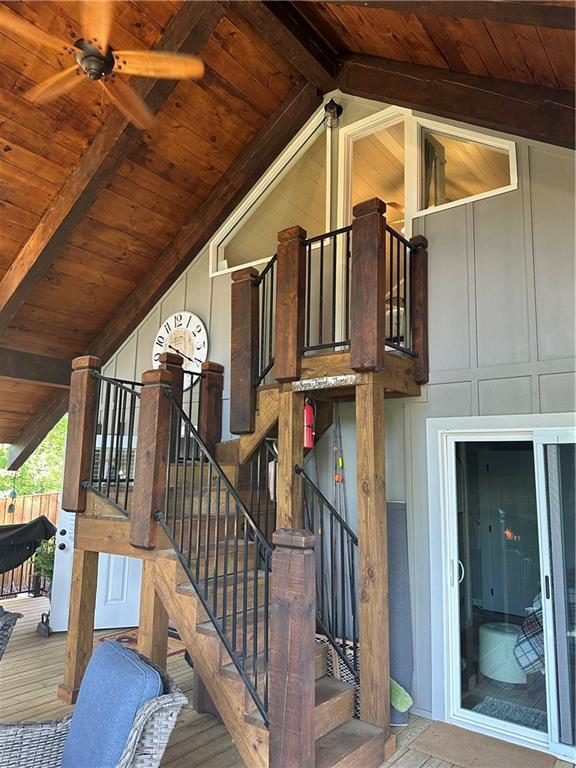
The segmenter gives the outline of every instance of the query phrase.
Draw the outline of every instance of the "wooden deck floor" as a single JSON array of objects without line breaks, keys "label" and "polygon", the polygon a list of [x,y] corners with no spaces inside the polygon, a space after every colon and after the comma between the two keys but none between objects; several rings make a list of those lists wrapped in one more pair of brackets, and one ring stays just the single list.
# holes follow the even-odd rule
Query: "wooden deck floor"
[{"label": "wooden deck floor", "polygon": [[[56,691],[62,676],[66,634],[55,634],[45,640],[35,632],[41,613],[49,608],[47,599],[20,598],[15,600],[0,602],[8,610],[25,614],[17,623],[0,665],[0,722],[52,719],[66,714],[71,708],[56,698]],[[167,768],[243,768],[243,763],[224,726],[208,716],[197,714],[188,704],[181,713],[161,765]],[[394,729],[398,744],[397,752],[381,767],[406,768],[460,768],[412,749],[410,744],[429,726],[430,722],[415,716],[406,728]],[[191,701],[192,673],[181,654],[168,659],[168,671]],[[558,761],[555,768],[564,768],[569,764]]]}]

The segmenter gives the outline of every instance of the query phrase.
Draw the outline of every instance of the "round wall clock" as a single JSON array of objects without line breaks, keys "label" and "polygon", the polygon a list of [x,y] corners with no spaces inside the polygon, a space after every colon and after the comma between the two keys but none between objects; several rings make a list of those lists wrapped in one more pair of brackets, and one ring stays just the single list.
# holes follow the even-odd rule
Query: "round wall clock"
[{"label": "round wall clock", "polygon": [[[166,352],[176,353],[182,356],[184,361],[183,366],[184,370],[193,373],[201,373],[202,364],[207,360],[208,350],[208,335],[204,324],[198,316],[190,312],[184,310],[175,313],[164,321],[155,338],[153,346],[153,367],[157,368],[160,364],[159,358],[161,353]],[[198,381],[198,377],[184,376],[185,389]]]}]

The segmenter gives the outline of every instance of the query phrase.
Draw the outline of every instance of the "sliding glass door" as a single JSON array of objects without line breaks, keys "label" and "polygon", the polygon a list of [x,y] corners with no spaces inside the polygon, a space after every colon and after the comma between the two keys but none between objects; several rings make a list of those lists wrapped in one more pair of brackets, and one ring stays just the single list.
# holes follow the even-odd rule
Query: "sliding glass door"
[{"label": "sliding glass door", "polygon": [[539,512],[542,531],[542,556],[546,564],[544,576],[544,617],[546,654],[550,657],[546,672],[550,717],[550,741],[555,752],[572,760],[576,759],[576,713],[575,700],[576,678],[576,432],[571,430],[535,433],[534,439]]},{"label": "sliding glass door", "polygon": [[544,748],[548,743],[555,754],[575,760],[576,715],[575,700],[576,676],[576,432],[570,429],[551,431],[535,429],[513,435],[473,432],[449,436],[447,446],[448,518],[450,564],[450,663],[451,715],[455,722],[466,722],[492,733]]}]

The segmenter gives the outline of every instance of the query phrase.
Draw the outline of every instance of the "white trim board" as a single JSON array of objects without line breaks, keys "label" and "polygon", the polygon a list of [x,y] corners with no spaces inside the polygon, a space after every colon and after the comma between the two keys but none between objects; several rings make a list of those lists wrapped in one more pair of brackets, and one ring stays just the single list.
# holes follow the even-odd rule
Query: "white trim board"
[{"label": "white trim board", "polygon": [[447,455],[455,439],[500,440],[533,440],[534,430],[572,428],[576,425],[576,413],[559,413],[555,414],[531,414],[508,416],[488,416],[444,417],[427,419],[427,448],[430,566],[431,627],[432,695],[432,715],[433,719],[452,723],[521,745],[548,751],[548,734],[543,734],[541,739],[533,731],[508,724],[499,725],[491,718],[476,717],[468,719],[460,712],[457,717],[450,711],[451,689],[454,683],[450,660],[454,627],[449,624],[452,618],[448,609],[453,547],[450,536],[450,500],[448,492],[451,479],[448,475]]}]

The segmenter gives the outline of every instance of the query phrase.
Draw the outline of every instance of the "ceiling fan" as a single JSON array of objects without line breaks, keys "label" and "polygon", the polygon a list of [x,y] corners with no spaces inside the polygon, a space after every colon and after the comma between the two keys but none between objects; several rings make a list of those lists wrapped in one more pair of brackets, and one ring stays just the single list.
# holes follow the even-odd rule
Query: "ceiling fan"
[{"label": "ceiling fan", "polygon": [[0,31],[11,32],[42,48],[48,48],[61,54],[68,53],[74,57],[75,64],[37,84],[24,94],[27,99],[36,103],[45,103],[71,90],[81,82],[83,74],[93,81],[100,81],[103,89],[120,111],[140,129],[149,128],[153,120],[153,114],[143,100],[120,75],[137,75],[147,77],[173,79],[200,79],[204,73],[204,63],[196,56],[169,52],[144,50],[126,51],[115,50],[109,43],[113,14],[113,2],[109,0],[94,2],[86,0],[80,4],[82,9],[81,25],[83,36],[72,44],[47,33],[0,5]]}]

